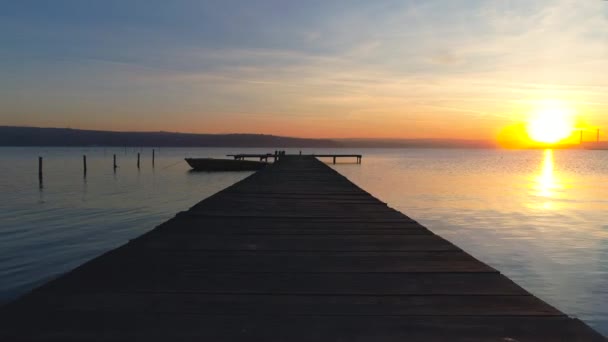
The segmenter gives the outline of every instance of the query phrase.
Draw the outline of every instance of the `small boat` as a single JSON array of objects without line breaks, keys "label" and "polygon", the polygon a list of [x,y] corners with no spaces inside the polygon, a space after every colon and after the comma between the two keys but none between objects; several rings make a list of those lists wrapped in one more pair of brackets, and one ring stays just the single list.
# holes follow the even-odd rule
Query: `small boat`
[{"label": "small boat", "polygon": [[185,158],[185,161],[196,171],[247,171],[258,170],[266,166],[266,162],[253,161],[247,160],[216,159],[210,158]]}]

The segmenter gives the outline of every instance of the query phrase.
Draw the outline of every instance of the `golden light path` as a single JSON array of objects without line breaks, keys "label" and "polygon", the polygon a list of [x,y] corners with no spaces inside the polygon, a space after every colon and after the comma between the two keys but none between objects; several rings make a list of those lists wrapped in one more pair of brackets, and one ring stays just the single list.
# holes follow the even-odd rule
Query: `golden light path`
[{"label": "golden light path", "polygon": [[553,150],[545,150],[541,173],[536,178],[536,186],[535,184],[536,195],[546,198],[542,206],[545,209],[554,209],[552,199],[556,196],[555,192],[562,188],[558,178],[555,174],[554,167],[555,167]]}]

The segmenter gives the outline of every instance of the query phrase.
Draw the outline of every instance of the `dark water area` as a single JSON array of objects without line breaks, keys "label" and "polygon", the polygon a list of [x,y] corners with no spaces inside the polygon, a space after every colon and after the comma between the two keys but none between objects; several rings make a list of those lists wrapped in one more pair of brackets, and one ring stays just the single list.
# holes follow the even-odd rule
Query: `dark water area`
[{"label": "dark water area", "polygon": [[[569,314],[582,319],[603,333],[608,334],[608,201],[608,151],[537,151],[410,149],[303,149],[303,153],[363,153],[362,165],[345,163],[333,166],[356,184],[502,272],[531,292]],[[251,172],[190,173],[184,157],[220,157],[234,152],[257,153],[273,152],[267,149],[220,148],[204,149],[177,148],[157,150],[155,168],[151,162],[151,149],[97,148],[0,148],[0,303],[8,301],[89,260],[138,236],[216,192],[248,176]],[[38,156],[44,157],[43,188],[38,183]],[[82,154],[87,154],[88,171],[85,178],[82,165]],[[116,153],[118,167],[115,173],[111,161]],[[141,169],[137,168],[137,153],[141,153]],[[299,153],[296,148],[287,153]]]}]

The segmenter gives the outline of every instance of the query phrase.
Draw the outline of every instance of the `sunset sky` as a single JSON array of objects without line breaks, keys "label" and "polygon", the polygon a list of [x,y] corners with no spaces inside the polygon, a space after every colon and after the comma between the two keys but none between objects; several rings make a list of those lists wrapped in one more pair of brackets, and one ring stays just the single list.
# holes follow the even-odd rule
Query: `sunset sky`
[{"label": "sunset sky", "polygon": [[577,125],[584,126],[593,139],[597,127],[608,130],[608,1],[578,0],[456,1],[452,0],[380,1],[290,1],[284,0],[262,1],[238,0],[204,1],[116,0],[94,1],[73,0],[37,1],[22,0],[3,3],[0,15],[0,124],[91,129],[217,133],[241,132],[328,138],[357,137],[494,139],[504,128],[526,122],[531,114],[548,102],[557,103],[577,114]]}]

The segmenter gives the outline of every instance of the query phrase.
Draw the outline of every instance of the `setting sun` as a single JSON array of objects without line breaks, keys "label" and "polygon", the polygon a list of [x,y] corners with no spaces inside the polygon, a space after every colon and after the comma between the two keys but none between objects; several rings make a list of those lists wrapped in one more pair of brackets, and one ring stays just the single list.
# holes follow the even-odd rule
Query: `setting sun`
[{"label": "setting sun", "polygon": [[574,129],[574,121],[572,113],[564,107],[551,106],[546,108],[541,109],[533,113],[527,125],[527,131],[530,138],[537,142],[553,144],[569,137]]}]

